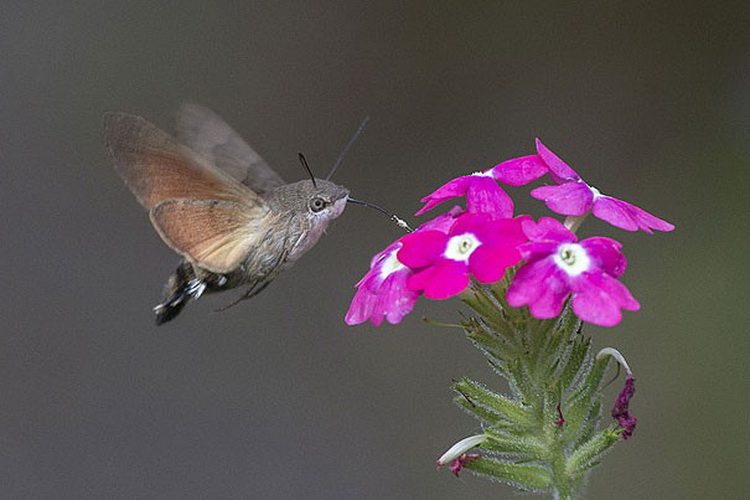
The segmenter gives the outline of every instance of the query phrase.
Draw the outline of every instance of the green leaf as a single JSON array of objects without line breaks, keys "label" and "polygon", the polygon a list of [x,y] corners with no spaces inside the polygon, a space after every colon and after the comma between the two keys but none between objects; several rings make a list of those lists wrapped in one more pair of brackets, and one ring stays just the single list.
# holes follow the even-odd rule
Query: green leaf
[{"label": "green leaf", "polygon": [[573,344],[568,355],[567,360],[564,365],[560,377],[561,386],[565,389],[569,388],[576,376],[579,372],[585,360],[590,348],[590,339],[585,338],[581,335],[577,333],[572,342]]},{"label": "green leaf", "polygon": [[596,465],[604,454],[611,449],[611,447],[619,441],[621,431],[615,426],[611,426],[594,436],[579,447],[571,454],[566,463],[566,470],[569,475],[573,477],[579,477],[584,474],[591,468]]},{"label": "green leaf", "polygon": [[490,458],[481,457],[469,462],[464,467],[475,473],[493,478],[527,490],[540,491],[549,489],[551,482],[551,477],[549,471],[541,467],[529,465],[522,465]]},{"label": "green leaf", "polygon": [[499,415],[498,413],[483,406],[478,405],[467,399],[464,396],[460,395],[454,398],[454,402],[473,416],[485,424],[493,426],[507,426],[507,421],[505,421],[503,416]]},{"label": "green leaf", "polygon": [[581,418],[589,412],[590,407],[593,403],[594,396],[598,391],[603,377],[611,357],[607,356],[595,361],[584,381],[580,384],[579,389],[567,398],[567,405],[569,409],[577,418]]},{"label": "green leaf", "polygon": [[489,452],[498,453],[517,454],[522,459],[526,461],[538,461],[545,460],[548,454],[546,444],[538,438],[532,435],[527,435],[519,436],[487,428],[483,431],[489,438],[479,446]]},{"label": "green leaf", "polygon": [[475,406],[489,411],[499,419],[503,419],[511,422],[523,427],[527,427],[533,423],[532,417],[528,409],[523,406],[518,402],[504,396],[494,393],[480,384],[465,378],[458,381],[454,386],[454,390]]},{"label": "green leaf", "polygon": [[509,381],[512,387],[528,406],[532,406],[540,400],[540,390],[534,385],[532,377],[521,358],[517,358],[507,363],[506,368],[510,375]]},{"label": "green leaf", "polygon": [[469,319],[464,322],[464,328],[470,340],[490,358],[494,358],[499,361],[503,361],[515,357],[517,350],[515,346],[505,338],[500,337],[491,331],[484,325],[475,319]]},{"label": "green leaf", "polygon": [[584,442],[590,439],[594,434],[601,417],[601,396],[594,399],[594,401],[590,408],[589,414],[585,416],[583,422],[576,428],[571,427],[569,434],[566,434],[566,440],[571,441],[576,440],[575,447],[577,448]]}]

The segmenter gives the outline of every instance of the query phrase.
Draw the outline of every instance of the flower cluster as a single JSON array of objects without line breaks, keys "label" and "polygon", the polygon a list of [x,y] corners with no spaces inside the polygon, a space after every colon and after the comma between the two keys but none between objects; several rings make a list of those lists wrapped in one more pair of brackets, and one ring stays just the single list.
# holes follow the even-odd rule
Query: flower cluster
[{"label": "flower cluster", "polygon": [[[395,324],[412,310],[419,296],[439,301],[461,294],[473,281],[489,285],[500,280],[509,268],[519,266],[507,293],[507,302],[514,307],[527,306],[532,316],[541,320],[559,316],[568,298],[576,315],[587,322],[603,326],[614,326],[620,322],[622,309],[634,311],[641,306],[618,279],[627,268],[620,242],[604,237],[591,237],[579,241],[573,231],[588,213],[618,228],[630,231],[672,231],[674,226],[636,206],[608,195],[589,185],[567,164],[537,139],[535,154],[507,160],[485,171],[459,177],[450,181],[421,200],[425,204],[416,214],[421,215],[446,201],[461,197],[465,198],[465,208],[457,207],[431,220],[389,245],[372,259],[369,271],[356,286],[357,291],[345,318],[350,326],[368,321],[379,326],[384,319]],[[535,222],[529,215],[515,215],[513,201],[500,185],[523,186],[546,175],[555,183],[531,190],[531,196],[544,202],[551,211],[569,217],[564,224],[554,218],[542,217]]]}]

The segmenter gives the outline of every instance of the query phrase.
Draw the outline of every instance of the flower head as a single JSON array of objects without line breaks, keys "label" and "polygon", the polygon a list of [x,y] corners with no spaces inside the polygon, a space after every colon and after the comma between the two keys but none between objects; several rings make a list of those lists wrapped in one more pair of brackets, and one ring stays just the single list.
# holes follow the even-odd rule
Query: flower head
[{"label": "flower head", "polygon": [[591,211],[594,216],[622,229],[630,231],[641,230],[650,234],[652,230],[665,231],[672,231],[674,226],[636,206],[614,197],[602,194],[599,190],[588,184],[567,164],[537,139],[536,144],[538,156],[547,165],[550,175],[557,185],[551,186],[542,186],[531,191],[532,197],[542,200],[550,210],[562,215],[571,216],[581,216]]},{"label": "flower head", "polygon": [[432,231],[415,232],[402,238],[403,246],[398,252],[399,260],[414,270],[414,274],[408,279],[408,289],[422,293],[429,299],[444,299],[457,295],[469,285],[470,273],[476,280],[483,283],[492,283],[498,281],[503,275],[506,269],[520,260],[520,255],[516,247],[527,240],[521,228],[521,219],[496,219],[488,214],[474,214],[468,213],[459,217],[448,232]]},{"label": "flower head", "polygon": [[[403,244],[400,238],[374,256],[370,265],[370,269],[356,285],[357,291],[345,316],[345,322],[350,325],[354,325],[370,321],[377,327],[385,320],[392,324],[398,324],[405,316],[411,312],[418,298],[419,294],[407,287],[407,280],[414,273],[399,260],[397,255]],[[447,232],[462,209],[455,207],[451,211],[421,225],[413,234],[425,231]]]},{"label": "flower head", "polygon": [[526,263],[518,271],[507,293],[507,300],[513,308],[528,305],[532,316],[541,319],[553,318],[559,315],[568,296],[572,295],[572,308],[576,315],[585,321],[602,326],[614,326],[621,321],[621,309],[637,310],[640,306],[624,285],[616,279],[626,270],[626,260],[620,251],[620,243],[609,238],[593,237],[578,242],[576,236],[557,220],[550,218],[541,218],[538,223],[529,220],[523,221],[523,230],[530,241],[518,247]]},{"label": "flower head", "polygon": [[420,200],[425,204],[415,215],[420,215],[430,210],[436,206],[448,200],[456,197],[465,196],[467,211],[471,213],[488,213],[500,218],[507,218],[512,217],[514,208],[513,201],[502,189],[493,178],[491,170],[455,178]]}]

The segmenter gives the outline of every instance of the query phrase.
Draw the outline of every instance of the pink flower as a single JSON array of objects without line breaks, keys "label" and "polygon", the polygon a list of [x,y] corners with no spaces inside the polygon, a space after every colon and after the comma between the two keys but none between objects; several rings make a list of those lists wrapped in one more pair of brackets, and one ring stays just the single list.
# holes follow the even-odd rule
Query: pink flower
[{"label": "pink flower", "polygon": [[538,155],[548,167],[551,176],[557,185],[553,186],[542,186],[531,191],[531,196],[544,201],[549,209],[559,214],[569,216],[581,216],[591,211],[594,216],[622,229],[630,231],[642,230],[650,234],[652,230],[667,231],[672,231],[674,226],[636,206],[616,198],[602,194],[595,188],[589,185],[568,165],[554,153],[543,145],[538,138],[536,144]]},{"label": "pink flower", "polygon": [[397,253],[402,245],[401,241],[396,241],[374,256],[371,262],[370,269],[356,285],[357,291],[345,316],[345,322],[349,325],[355,325],[370,321],[377,327],[385,319],[392,324],[398,324],[413,308],[419,294],[408,289],[406,283],[411,271],[398,260]]},{"label": "pink flower", "polygon": [[398,259],[414,270],[414,274],[408,279],[407,285],[410,290],[421,292],[429,299],[446,299],[462,292],[469,284],[470,272],[478,282],[491,283],[498,281],[503,275],[507,267],[512,266],[521,259],[516,246],[528,240],[521,229],[521,219],[495,219],[492,215],[467,213],[459,217],[447,233],[431,230],[413,233],[402,238],[403,246],[398,252]]},{"label": "pink flower", "polygon": [[[374,256],[371,262],[370,269],[356,285],[357,291],[345,316],[345,322],[349,325],[355,325],[370,321],[377,327],[385,320],[392,324],[398,324],[405,316],[411,312],[419,295],[416,291],[410,290],[407,286],[407,281],[413,272],[398,259],[397,254],[403,245],[401,239],[390,245],[385,249]],[[460,207],[455,207],[451,211],[421,225],[413,234],[425,231],[447,232],[457,216],[463,211]]]},{"label": "pink flower", "polygon": [[425,204],[415,215],[420,215],[440,204],[455,197],[466,196],[466,203],[467,211],[471,213],[490,213],[499,218],[512,218],[514,207],[513,202],[492,177],[492,171],[487,171],[459,177],[448,182],[421,200]]},{"label": "pink flower", "polygon": [[621,244],[614,240],[602,237],[593,237],[577,242],[576,236],[557,220],[544,217],[537,224],[529,220],[523,221],[523,230],[530,241],[520,246],[519,250],[526,262],[518,271],[507,293],[507,300],[513,308],[528,305],[532,316],[542,320],[558,317],[567,298],[572,294],[572,308],[576,315],[584,321],[602,326],[614,326],[621,321],[621,309],[638,310],[640,306],[624,285],[616,279],[624,273],[627,261],[620,251]]}]

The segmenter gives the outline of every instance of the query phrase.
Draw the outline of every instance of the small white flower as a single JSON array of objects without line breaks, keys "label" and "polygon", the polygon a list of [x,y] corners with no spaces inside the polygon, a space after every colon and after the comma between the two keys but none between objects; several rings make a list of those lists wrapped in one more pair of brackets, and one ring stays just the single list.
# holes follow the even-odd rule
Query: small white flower
[{"label": "small white flower", "polygon": [[487,438],[486,434],[481,434],[468,437],[461,440],[448,449],[437,461],[437,465],[442,466],[449,464],[471,449],[483,443]]}]

